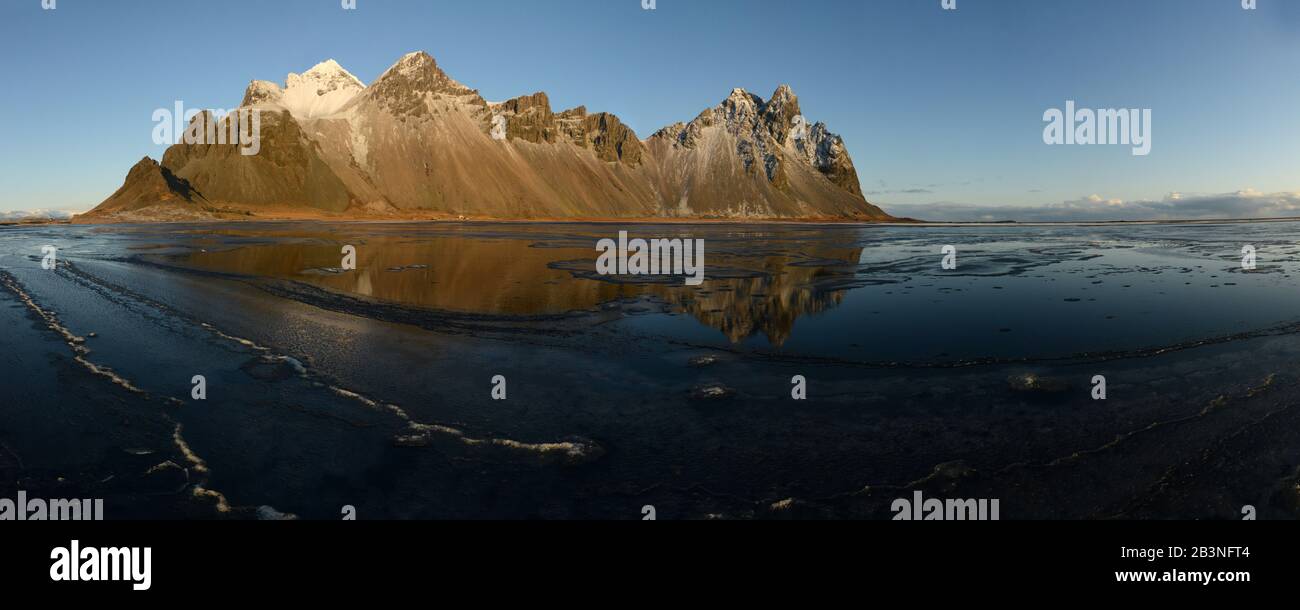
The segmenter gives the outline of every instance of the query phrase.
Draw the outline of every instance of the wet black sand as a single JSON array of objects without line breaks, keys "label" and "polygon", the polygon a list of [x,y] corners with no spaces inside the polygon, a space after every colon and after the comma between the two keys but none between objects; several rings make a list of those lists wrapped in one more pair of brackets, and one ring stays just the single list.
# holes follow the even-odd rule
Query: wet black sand
[{"label": "wet black sand", "polygon": [[[602,224],[286,224],[110,227],[0,227],[0,349],[4,389],[0,412],[0,494],[105,498],[108,518],[338,518],[343,505],[356,506],[359,518],[641,518],[643,505],[654,505],[659,518],[891,518],[890,502],[920,489],[927,498],[999,498],[1002,518],[1239,518],[1242,505],[1254,505],[1262,518],[1300,518],[1300,413],[1296,409],[1300,319],[1295,223],[1089,227],[636,226],[642,237],[681,235],[706,239],[708,281],[695,290],[674,279],[596,277],[594,242],[618,231]],[[359,269],[337,270],[343,244],[357,246]],[[41,270],[41,245],[60,247],[58,270]],[[1259,249],[1258,269],[1242,271],[1240,249],[1247,243]],[[958,247],[958,269],[940,270],[941,246]],[[208,400],[189,398],[193,375],[207,377]],[[808,400],[789,397],[794,375],[808,378]],[[493,401],[491,378],[507,377],[509,399]],[[1107,376],[1107,400],[1092,400],[1090,379]]]}]

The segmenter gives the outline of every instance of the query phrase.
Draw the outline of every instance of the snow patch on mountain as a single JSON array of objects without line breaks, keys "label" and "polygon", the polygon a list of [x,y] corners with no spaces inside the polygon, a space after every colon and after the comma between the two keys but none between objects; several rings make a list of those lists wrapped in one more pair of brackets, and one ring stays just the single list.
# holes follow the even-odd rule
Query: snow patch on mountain
[{"label": "snow patch on mountain", "polygon": [[790,128],[788,139],[796,141],[801,141],[807,139],[810,127],[809,123],[804,115],[798,115],[793,118],[791,129]]},{"label": "snow patch on mountain", "polygon": [[508,120],[506,116],[499,114],[494,114],[492,118],[492,123],[490,135],[493,140],[507,140],[507,134]]},{"label": "snow patch on mountain", "polygon": [[365,85],[331,58],[300,74],[291,73],[287,76],[285,88],[279,97],[279,104],[288,110],[295,118],[304,119],[321,118],[335,114],[364,89]]},{"label": "snow patch on mountain", "polygon": [[[801,116],[796,119],[790,135],[796,149],[809,165],[822,170],[832,167],[837,157],[845,152],[841,137],[828,131],[824,123],[819,123],[809,126],[806,120]],[[796,130],[802,131],[799,135],[795,134]]]}]

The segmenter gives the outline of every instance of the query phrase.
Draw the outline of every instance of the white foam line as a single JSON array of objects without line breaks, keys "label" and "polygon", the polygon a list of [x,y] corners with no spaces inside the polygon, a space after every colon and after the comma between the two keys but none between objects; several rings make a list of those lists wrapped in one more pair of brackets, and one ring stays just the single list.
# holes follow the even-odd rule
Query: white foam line
[{"label": "white foam line", "polygon": [[74,354],[74,360],[92,373],[106,378],[118,385],[134,393],[145,394],[144,390],[137,387],[128,380],[115,373],[112,369],[94,364],[85,358],[92,351],[84,345],[86,339],[73,333],[59,322],[55,314],[46,310],[36,303],[33,298],[18,285],[15,279],[7,275],[0,275],[0,281],[12,292],[30,309],[44,320],[48,328],[61,335]]},{"label": "white foam line", "polygon": [[[572,459],[581,459],[589,456],[593,446],[572,442],[528,443],[507,439],[478,439],[467,436],[463,431],[447,426],[421,423],[413,420],[407,412],[398,405],[380,402],[353,391],[333,385],[326,385],[336,395],[356,401],[375,411],[386,411],[405,422],[413,435],[397,437],[399,441],[417,441],[425,439],[435,433],[453,437],[470,446],[495,446],[541,454],[561,454]],[[199,322],[203,328],[220,337],[287,361],[299,362],[291,357],[277,355],[268,348],[250,340],[228,334],[206,322]],[[295,367],[301,376],[307,376],[306,370],[299,365]]]},{"label": "white foam line", "polygon": [[396,437],[399,442],[417,442],[428,438],[434,433],[452,437],[470,447],[494,446],[546,455],[551,454],[561,454],[570,459],[582,459],[591,455],[593,449],[592,445],[568,441],[541,443],[528,443],[507,439],[479,439],[468,436],[463,430],[443,425],[421,423],[413,420],[401,407],[391,404],[383,405],[358,393],[335,386],[329,386],[332,391],[341,396],[355,400],[375,410],[387,410],[406,422],[408,427],[414,434]]},{"label": "white foam line", "polygon": [[[85,338],[76,335],[58,321],[57,316],[41,307],[17,284],[16,280],[7,274],[0,274],[0,281],[11,291],[16,294],[23,303],[42,318],[49,328],[60,334],[74,353],[74,360],[93,373],[107,378],[130,391],[141,394],[146,393],[108,368],[94,364],[84,357],[92,352],[84,344]],[[210,474],[210,470],[204,461],[191,448],[182,436],[182,425],[177,422],[173,434],[173,441],[195,471],[204,475]],[[198,498],[207,497],[213,498],[217,501],[216,510],[222,513],[230,512],[231,508],[225,496],[219,492],[206,488],[200,483],[193,488],[193,495]]]},{"label": "white foam line", "polygon": [[183,425],[177,422],[174,429],[173,436],[174,443],[198,473],[206,474],[210,472],[206,464],[192,449],[184,439],[182,435]]},{"label": "white foam line", "polygon": [[238,343],[257,351],[270,351],[269,348],[260,345],[250,340],[243,338],[227,334],[208,323],[204,322],[199,322],[202,327],[212,333],[224,339]]},{"label": "white foam line", "polygon": [[[205,461],[195,453],[182,436],[183,424],[176,423],[173,434],[173,442],[191,465],[195,471],[206,476],[210,471]],[[226,497],[218,491],[206,488],[203,483],[195,485],[192,493],[197,498],[213,498],[217,501],[216,510],[221,513],[230,513],[231,507]]]}]

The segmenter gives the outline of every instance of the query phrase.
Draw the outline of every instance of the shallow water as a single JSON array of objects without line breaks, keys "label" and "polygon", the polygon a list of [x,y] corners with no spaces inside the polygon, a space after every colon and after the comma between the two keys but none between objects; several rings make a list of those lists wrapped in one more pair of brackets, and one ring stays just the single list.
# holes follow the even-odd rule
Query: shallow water
[{"label": "shallow water", "polygon": [[[1248,503],[1263,517],[1300,517],[1300,416],[1294,410],[1300,303],[1297,223],[1075,227],[962,227],[718,225],[256,223],[223,225],[0,228],[0,291],[5,409],[0,409],[0,492],[20,487],[56,497],[105,497],[108,517],[255,517],[262,506],[308,518],[336,518],[347,504],[362,518],[638,518],[652,504],[659,518],[892,518],[891,501],[920,490],[928,497],[1000,499],[1002,518],[1236,518]],[[595,242],[621,229],[640,237],[690,237],[706,241],[706,282],[694,289],[677,277],[608,277],[595,274]],[[41,269],[41,246],[59,247],[57,270]],[[1258,250],[1258,268],[1243,271],[1241,248],[1249,243]],[[357,248],[357,270],[341,270],[342,246]],[[791,399],[791,378],[807,378],[808,400]],[[207,400],[191,399],[192,376],[206,377]],[[940,268],[944,245],[957,248],[957,269]],[[491,398],[495,374],[507,378],[507,400]],[[1107,377],[1106,400],[1091,397],[1095,375]]]}]

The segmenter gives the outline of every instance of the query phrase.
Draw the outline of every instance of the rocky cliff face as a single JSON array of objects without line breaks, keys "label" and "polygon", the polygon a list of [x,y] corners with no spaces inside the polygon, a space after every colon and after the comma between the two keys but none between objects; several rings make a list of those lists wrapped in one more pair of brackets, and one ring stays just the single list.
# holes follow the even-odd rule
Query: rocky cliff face
[{"label": "rocky cliff face", "polygon": [[[268,210],[288,209],[347,216],[381,216],[503,218],[582,218],[889,219],[863,198],[855,170],[841,138],[803,117],[795,93],[783,85],[767,100],[740,89],[690,122],[666,127],[643,141],[614,114],[588,112],[584,106],[555,113],[545,92],[494,103],[448,76],[428,54],[414,52],[402,58],[367,87],[332,60],[288,77],[285,86],[255,80],[246,90],[242,108],[257,111],[261,121],[259,153],[246,156],[233,144],[183,143],[170,147],[156,168],[133,169],[124,187],[81,220],[94,223],[166,201],[184,205],[200,192],[204,202],[257,215]],[[161,189],[168,176],[184,188]],[[194,120],[215,120],[205,113]]]},{"label": "rocky cliff face", "polygon": [[767,101],[742,89],[735,89],[718,105],[705,111],[689,123],[673,125],[657,132],[648,140],[653,157],[661,161],[671,179],[660,184],[663,193],[677,197],[683,214],[698,213],[726,216],[888,218],[882,211],[864,201],[856,172],[840,137],[829,132],[823,123],[811,125],[801,113],[797,97],[788,86],[781,85]]}]

